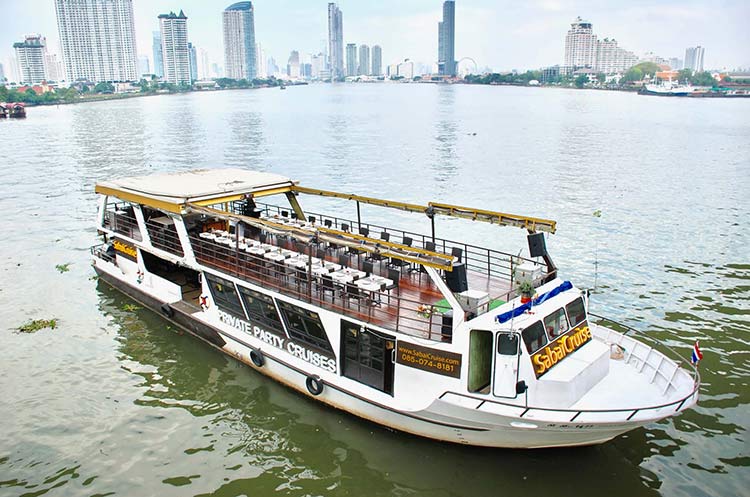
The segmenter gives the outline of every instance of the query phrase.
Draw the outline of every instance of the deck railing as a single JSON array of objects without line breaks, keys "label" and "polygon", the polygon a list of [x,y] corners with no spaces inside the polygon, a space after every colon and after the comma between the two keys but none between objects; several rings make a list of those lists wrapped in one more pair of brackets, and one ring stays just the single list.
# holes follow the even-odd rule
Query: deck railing
[{"label": "deck railing", "polygon": [[[409,335],[439,341],[451,342],[452,330],[450,323],[431,303],[419,301],[404,297],[396,287],[391,291],[369,292],[354,286],[331,284],[326,285],[322,279],[308,270],[299,269],[227,246],[191,235],[190,240],[197,260],[201,263],[244,280],[273,290],[296,299],[387,329]],[[311,246],[300,252],[310,256],[310,251],[315,249]]]},{"label": "deck railing", "polygon": [[134,212],[132,205],[126,202],[113,202],[108,204],[104,219],[104,227],[135,240],[142,241],[142,238]]}]

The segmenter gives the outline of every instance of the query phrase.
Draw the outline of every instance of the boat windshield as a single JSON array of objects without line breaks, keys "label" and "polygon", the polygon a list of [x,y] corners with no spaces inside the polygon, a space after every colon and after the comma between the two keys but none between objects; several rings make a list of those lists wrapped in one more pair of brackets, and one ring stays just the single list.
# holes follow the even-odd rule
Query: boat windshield
[{"label": "boat windshield", "polygon": [[547,334],[550,340],[551,341],[568,331],[569,327],[567,318],[566,317],[564,309],[560,308],[544,318],[544,323]]},{"label": "boat windshield", "polygon": [[570,323],[571,327],[575,327],[586,320],[586,313],[582,297],[579,297],[573,301],[566,306],[567,313]]},{"label": "boat windshield", "polygon": [[527,350],[529,354],[532,354],[547,344],[547,338],[545,334],[543,325],[539,320],[522,331],[522,336]]}]

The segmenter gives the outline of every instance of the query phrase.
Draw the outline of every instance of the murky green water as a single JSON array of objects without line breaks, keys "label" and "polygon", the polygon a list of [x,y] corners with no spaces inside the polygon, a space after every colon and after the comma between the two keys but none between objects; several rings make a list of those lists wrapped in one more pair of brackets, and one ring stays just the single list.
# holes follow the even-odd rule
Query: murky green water
[{"label": "murky green water", "polygon": [[[750,349],[750,101],[661,99],[614,93],[532,89],[411,85],[331,85],[275,90],[229,92],[142,98],[119,102],[31,109],[25,121],[0,121],[3,173],[0,185],[0,323],[0,495],[344,495],[449,496],[539,495],[620,496],[650,495],[721,496],[749,495],[750,455],[748,450]],[[521,451],[477,449],[433,442],[393,432],[321,406],[274,383],[180,331],[92,278],[87,248],[95,242],[93,183],[108,177],[217,165],[253,168],[288,174],[307,185],[417,202],[436,200],[556,219],[560,230],[547,243],[564,276],[596,290],[591,309],[650,332],[687,355],[694,339],[702,340],[702,396],[698,407],[678,417],[637,430],[602,446],[569,450]],[[516,252],[524,245],[523,232],[440,219],[438,233]],[[59,328],[22,335],[11,330],[30,318],[59,318]],[[419,218],[366,207],[365,218],[417,227]],[[59,273],[54,266],[70,262],[69,272]]]}]

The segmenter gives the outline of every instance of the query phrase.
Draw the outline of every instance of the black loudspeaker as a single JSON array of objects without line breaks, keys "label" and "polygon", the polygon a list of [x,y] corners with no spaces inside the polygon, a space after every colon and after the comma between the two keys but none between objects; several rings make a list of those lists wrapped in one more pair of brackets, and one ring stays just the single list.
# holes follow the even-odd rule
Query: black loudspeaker
[{"label": "black loudspeaker", "polygon": [[544,257],[547,253],[545,239],[543,233],[534,233],[527,236],[530,254],[531,257]]},{"label": "black loudspeaker", "polygon": [[453,270],[445,272],[447,285],[452,292],[457,293],[468,290],[466,267],[463,262],[453,263]]}]

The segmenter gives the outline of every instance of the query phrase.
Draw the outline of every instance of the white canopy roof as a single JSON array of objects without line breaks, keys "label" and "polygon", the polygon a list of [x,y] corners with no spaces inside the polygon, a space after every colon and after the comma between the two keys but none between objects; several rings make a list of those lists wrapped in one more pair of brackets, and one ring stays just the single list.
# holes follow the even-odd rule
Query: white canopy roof
[{"label": "white canopy roof", "polygon": [[96,192],[130,200],[137,200],[148,205],[154,203],[171,205],[178,208],[189,202],[204,204],[213,200],[217,202],[228,201],[236,197],[251,193],[272,192],[282,193],[292,187],[294,182],[286,177],[272,173],[230,168],[224,169],[204,169],[124,178],[98,183],[96,187]]}]

